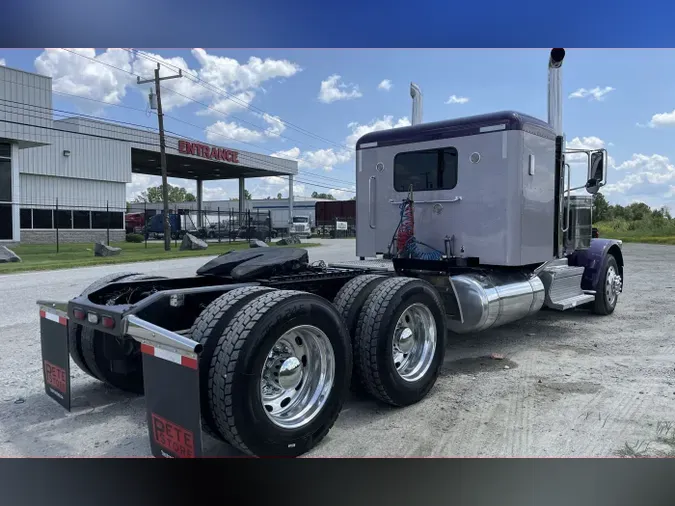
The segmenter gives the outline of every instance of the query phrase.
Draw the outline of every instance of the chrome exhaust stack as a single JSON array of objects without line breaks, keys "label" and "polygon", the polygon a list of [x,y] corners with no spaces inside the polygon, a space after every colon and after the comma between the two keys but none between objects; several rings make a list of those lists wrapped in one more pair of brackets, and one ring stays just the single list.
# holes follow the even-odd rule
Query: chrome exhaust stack
[{"label": "chrome exhaust stack", "polygon": [[562,95],[562,65],[565,54],[565,49],[561,48],[553,48],[550,53],[548,68],[548,122],[554,130],[557,136],[563,136]]},{"label": "chrome exhaust stack", "polygon": [[416,125],[422,123],[422,118],[423,114],[422,107],[422,94],[421,90],[419,86],[411,82],[410,89],[410,93],[413,100],[412,113],[412,125]]}]

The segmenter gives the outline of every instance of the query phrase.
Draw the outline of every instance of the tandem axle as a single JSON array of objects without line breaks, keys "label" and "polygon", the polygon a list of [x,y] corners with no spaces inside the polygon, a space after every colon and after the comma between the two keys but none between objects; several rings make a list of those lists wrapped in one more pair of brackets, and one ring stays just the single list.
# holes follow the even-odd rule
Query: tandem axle
[{"label": "tandem axle", "polygon": [[[40,301],[41,334],[46,393],[70,410],[70,358],[90,376],[126,391],[145,395],[152,454],[158,457],[201,457],[203,432],[251,455],[301,455],[315,446],[327,433],[337,417],[350,387],[394,406],[405,406],[422,400],[434,385],[445,355],[446,330],[471,332],[501,325],[533,313],[546,305],[558,310],[553,301],[561,278],[563,293],[580,269],[594,279],[593,267],[569,267],[571,275],[558,278],[562,263],[531,270],[497,270],[471,266],[471,260],[418,261],[401,259],[348,262],[335,265],[309,265],[306,250],[253,250],[225,254],[209,263],[228,264],[228,274],[212,275],[218,264],[204,269],[209,275],[173,279],[135,274],[117,274],[104,278],[67,303]],[[609,298],[604,290],[582,292],[594,312],[612,313],[620,289],[617,258],[611,253],[606,256],[599,286],[619,287]],[[280,274],[257,278],[255,273],[233,276],[233,265],[246,267],[248,261]]]}]

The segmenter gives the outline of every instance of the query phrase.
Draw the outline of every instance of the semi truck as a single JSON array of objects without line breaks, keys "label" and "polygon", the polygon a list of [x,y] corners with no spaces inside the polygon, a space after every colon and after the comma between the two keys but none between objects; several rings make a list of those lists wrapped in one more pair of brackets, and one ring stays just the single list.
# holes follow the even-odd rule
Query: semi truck
[{"label": "semi truck", "polygon": [[[412,84],[413,125],[361,136],[356,145],[356,257],[340,263],[310,262],[306,249],[260,248],[226,253],[207,262],[192,276],[175,278],[133,273],[113,274],[98,281],[69,301],[39,301],[45,393],[70,410],[70,361],[94,378],[122,390],[144,395],[151,452],[156,457],[202,457],[205,434],[252,456],[300,456],[315,447],[331,430],[351,388],[400,409],[431,396],[445,357],[447,333],[474,333],[530,317],[542,309],[561,311],[578,310],[605,316],[613,314],[623,288],[624,264],[621,241],[593,237],[590,198],[606,183],[607,151],[566,149],[562,123],[562,91],[560,75],[565,50],[557,47],[549,52],[548,121],[511,111],[423,123],[421,88]],[[578,189],[570,186],[571,160],[585,156],[586,183]]]}]

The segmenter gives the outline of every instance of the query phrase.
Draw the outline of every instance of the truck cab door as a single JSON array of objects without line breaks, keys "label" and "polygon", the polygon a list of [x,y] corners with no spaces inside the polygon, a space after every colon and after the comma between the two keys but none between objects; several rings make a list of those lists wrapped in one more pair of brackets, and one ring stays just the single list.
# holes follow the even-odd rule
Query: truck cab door
[{"label": "truck cab door", "polygon": [[356,152],[357,189],[356,204],[356,252],[358,257],[373,257],[380,253],[385,253],[386,246],[378,243],[378,229],[381,219],[386,218],[386,213],[382,213],[382,203],[387,201],[388,196],[383,194],[387,186],[384,180],[385,175],[383,162],[377,158],[381,155],[381,150],[372,148],[368,149],[361,149]]}]

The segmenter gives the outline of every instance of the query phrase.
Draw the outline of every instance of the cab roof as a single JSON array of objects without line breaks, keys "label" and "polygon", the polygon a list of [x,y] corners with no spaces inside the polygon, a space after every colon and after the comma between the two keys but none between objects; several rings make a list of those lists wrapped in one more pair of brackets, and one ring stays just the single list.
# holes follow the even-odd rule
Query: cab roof
[{"label": "cab roof", "polygon": [[420,124],[412,126],[396,128],[368,133],[359,139],[356,146],[357,150],[369,148],[407,144],[475,135],[506,130],[520,130],[554,141],[556,136],[555,132],[549,124],[537,118],[514,111],[502,111],[499,112]]}]

